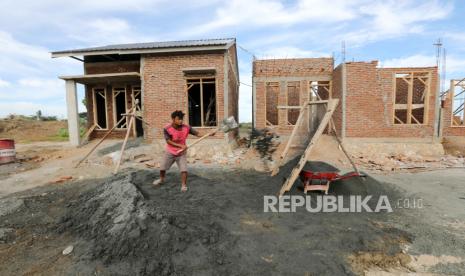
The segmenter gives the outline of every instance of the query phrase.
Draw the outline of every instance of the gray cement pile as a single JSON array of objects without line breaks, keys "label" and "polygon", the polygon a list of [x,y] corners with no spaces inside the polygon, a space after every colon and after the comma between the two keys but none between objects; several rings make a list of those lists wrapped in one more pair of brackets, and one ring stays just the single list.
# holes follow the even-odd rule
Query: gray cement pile
[{"label": "gray cement pile", "polygon": [[[59,222],[58,232],[70,231],[77,236],[86,240],[90,247],[80,261],[86,262],[95,259],[100,260],[109,267],[112,275],[120,273],[124,275],[132,272],[138,275],[186,275],[190,274],[188,266],[183,265],[182,258],[173,258],[174,255],[186,252],[184,258],[189,258],[189,265],[193,263],[202,271],[220,271],[227,274],[229,272],[221,267],[225,261],[226,250],[231,244],[232,240],[221,226],[212,219],[208,212],[208,207],[196,206],[203,215],[192,217],[188,209],[184,214],[181,206],[165,204],[158,204],[156,199],[151,204],[135,184],[133,178],[135,174],[130,174],[116,179],[111,179],[102,186],[96,189],[83,194],[75,201],[70,204],[67,215],[62,217]],[[76,269],[81,270],[84,265],[79,265]]]},{"label": "gray cement pile", "polygon": [[[342,214],[310,214],[303,212],[286,215],[275,221],[272,214],[263,213],[263,195],[274,195],[282,182],[282,176],[289,173],[293,165],[287,163],[276,177],[272,178],[267,175],[250,171],[214,172],[202,172],[198,175],[191,175],[189,179],[190,190],[187,194],[179,192],[179,175],[172,173],[168,173],[168,183],[155,190],[150,184],[156,176],[155,172],[143,171],[133,172],[123,176],[107,179],[104,184],[82,194],[68,205],[67,213],[59,221],[57,231],[61,233],[70,232],[83,242],[75,249],[79,259],[75,267],[75,271],[82,271],[90,262],[101,261],[110,274],[161,275],[237,275],[255,273],[271,273],[273,268],[250,260],[269,252],[274,252],[267,241],[260,242],[261,238],[241,235],[244,217],[252,216],[257,221],[259,228],[267,232],[274,223],[296,230],[303,226],[302,222],[310,219],[313,225],[326,225]],[[380,185],[370,179],[364,188],[355,182],[350,185],[333,185],[342,194],[349,195],[355,185],[361,194],[371,193],[367,188],[374,185],[373,190],[379,189]],[[378,230],[370,234],[366,233],[354,239],[363,239],[363,242],[346,243],[346,249],[337,249],[347,252],[367,246],[373,235],[377,235]],[[283,230],[280,236],[269,239],[286,245],[286,240],[295,241],[294,230]],[[329,269],[335,273],[349,273],[350,269],[348,265],[328,268],[323,262],[313,271],[324,271]],[[332,169],[323,163],[309,163],[306,168],[327,170]],[[399,249],[397,244],[391,244],[389,250],[394,252]],[[301,194],[296,183],[292,193]],[[320,232],[313,233],[321,237],[325,236],[325,231]],[[365,215],[353,218],[362,221]],[[245,224],[256,224],[246,220]],[[297,247],[291,250],[305,250]],[[249,254],[256,255],[252,259]]]},{"label": "gray cement pile", "polygon": [[[310,213],[301,208],[294,213],[264,213],[264,195],[275,195],[297,161],[296,159],[281,168],[279,175],[272,177],[265,173],[221,167],[193,167],[189,176],[187,193],[180,193],[180,176],[177,170],[168,171],[165,185],[155,188],[150,184],[159,174],[154,170],[125,171],[118,176],[44,187],[13,197],[7,205],[16,206],[0,216],[0,262],[9,264],[0,268],[1,275],[257,275],[354,275],[374,266],[386,270],[395,267],[405,270],[410,258],[404,251],[406,244],[415,245],[416,250],[433,250],[427,254],[444,254],[454,249],[456,253],[465,247],[464,241],[444,232],[442,228],[423,223],[415,210],[396,209],[393,213]],[[347,196],[351,195],[387,195],[394,203],[400,194],[389,184],[378,182],[368,176],[364,182],[355,178],[334,182],[329,194]],[[329,171],[337,169],[324,163],[310,162],[305,169],[316,171]],[[297,182],[289,194],[303,195]],[[450,274],[463,275],[462,270],[449,266]]]}]

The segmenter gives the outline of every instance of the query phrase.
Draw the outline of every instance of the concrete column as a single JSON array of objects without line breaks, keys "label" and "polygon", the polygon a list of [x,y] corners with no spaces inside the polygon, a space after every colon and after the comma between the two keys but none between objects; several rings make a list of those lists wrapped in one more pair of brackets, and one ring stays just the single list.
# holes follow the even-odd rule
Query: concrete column
[{"label": "concrete column", "polygon": [[66,80],[66,90],[67,112],[68,129],[69,135],[69,140],[72,146],[78,146],[80,143],[79,120],[78,110],[77,95],[76,85],[75,81],[71,80]]},{"label": "concrete column", "polygon": [[252,127],[255,128],[256,128],[256,118],[257,114],[256,110],[256,83],[254,78],[252,75]]},{"label": "concrete column", "polygon": [[342,65],[342,98],[340,103],[342,106],[341,105],[342,111],[342,122],[341,137],[342,143],[346,137],[346,115],[347,117],[346,108],[346,104],[347,84],[347,72],[346,65],[345,61]]},{"label": "concrete column", "polygon": [[[224,74],[223,79],[224,77],[223,84],[223,91],[224,111],[224,119],[228,118],[229,114],[229,74],[228,55],[227,50],[224,54],[224,63],[223,68]],[[225,141],[229,142],[229,135],[227,132],[224,136]],[[217,118],[220,119],[222,118]]]}]

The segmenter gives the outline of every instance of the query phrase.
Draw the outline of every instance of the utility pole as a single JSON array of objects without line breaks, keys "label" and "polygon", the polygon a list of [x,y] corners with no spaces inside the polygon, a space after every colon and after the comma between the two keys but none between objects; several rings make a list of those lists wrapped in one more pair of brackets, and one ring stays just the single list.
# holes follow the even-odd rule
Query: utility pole
[{"label": "utility pole", "polygon": [[436,47],[436,66],[437,66],[439,82],[436,87],[438,94],[436,97],[435,101],[436,113],[435,118],[434,131],[436,134],[436,138],[440,138],[441,134],[441,127],[442,113],[441,104],[440,106],[443,90],[443,76],[441,76],[441,66],[440,68],[441,62],[442,42],[440,38],[438,38],[437,42],[432,45]]},{"label": "utility pole", "polygon": [[433,44],[436,48],[436,65],[438,68],[439,71],[440,65],[441,49],[443,44],[442,43],[441,38],[438,38],[437,42]]}]

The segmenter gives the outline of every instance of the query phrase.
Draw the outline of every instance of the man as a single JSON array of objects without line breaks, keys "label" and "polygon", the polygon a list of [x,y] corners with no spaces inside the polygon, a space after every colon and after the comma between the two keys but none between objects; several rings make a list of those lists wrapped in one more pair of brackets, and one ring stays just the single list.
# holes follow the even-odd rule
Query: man
[{"label": "man", "polygon": [[[186,152],[187,150],[186,141],[189,134],[200,137],[199,133],[190,126],[183,124],[184,112],[177,110],[171,114],[172,122],[164,127],[164,137],[166,141],[166,150],[163,157],[160,168],[160,178],[154,181],[152,185],[158,186],[164,183],[166,172],[167,169],[168,171],[175,161],[181,173],[181,179],[182,183],[181,192],[187,192],[187,163]],[[214,133],[210,134],[214,136]]]}]

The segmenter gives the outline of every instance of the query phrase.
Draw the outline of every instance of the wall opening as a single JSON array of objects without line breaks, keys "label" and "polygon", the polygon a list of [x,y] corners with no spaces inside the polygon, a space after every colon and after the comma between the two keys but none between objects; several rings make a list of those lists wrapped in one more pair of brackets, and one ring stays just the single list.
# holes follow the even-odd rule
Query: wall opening
[{"label": "wall opening", "polygon": [[277,125],[279,124],[278,115],[278,102],[280,87],[278,82],[268,82],[267,81],[265,90],[266,96],[266,107],[265,105],[266,113],[266,124],[269,125]]},{"label": "wall opening", "polygon": [[410,72],[408,73],[395,73],[394,102],[393,124],[426,124],[426,109],[429,93],[430,72]]},{"label": "wall opening", "polygon": [[93,91],[93,97],[94,105],[93,103],[94,111],[93,109],[94,115],[94,124],[96,124],[96,128],[99,129],[107,129],[108,125],[107,118],[107,113],[106,115],[107,110],[106,106],[107,106],[106,102],[107,102],[105,90],[104,88],[94,88]]},{"label": "wall opening", "polygon": [[465,103],[465,79],[455,83],[453,88],[452,103],[452,126],[465,126],[465,113],[464,109]]},{"label": "wall opening", "polygon": [[[131,89],[133,89],[134,100],[138,100],[138,106],[137,110],[141,110],[137,112],[139,112],[143,109],[141,109],[142,105],[142,98],[141,87],[139,86],[135,86]],[[144,132],[143,131],[143,123],[142,121],[137,119],[135,122],[136,132],[137,137],[143,136]],[[142,114],[138,114],[142,117],[143,117]]]},{"label": "wall opening", "polygon": [[188,104],[188,109],[189,125],[197,127],[206,127],[217,126],[217,111],[216,88],[216,82],[214,78],[199,78],[197,79],[188,79],[187,82]]},{"label": "wall opening", "polygon": [[[290,106],[300,106],[300,82],[296,81],[297,82],[288,82],[287,89],[287,105]],[[299,116],[301,110],[292,108],[293,109],[288,109],[287,114],[287,121],[289,125],[295,125]]]},{"label": "wall opening", "polygon": [[[114,88],[113,89],[113,112],[114,124],[118,123],[123,117],[122,113],[123,114],[127,112],[127,104],[126,89],[123,87],[116,87]],[[123,119],[116,127],[116,128],[123,129],[127,128],[127,119],[125,120]]]},{"label": "wall opening", "polygon": [[331,81],[310,81],[309,84],[310,89],[310,93],[309,97],[310,101],[321,100],[327,100],[332,98],[331,91]]}]

